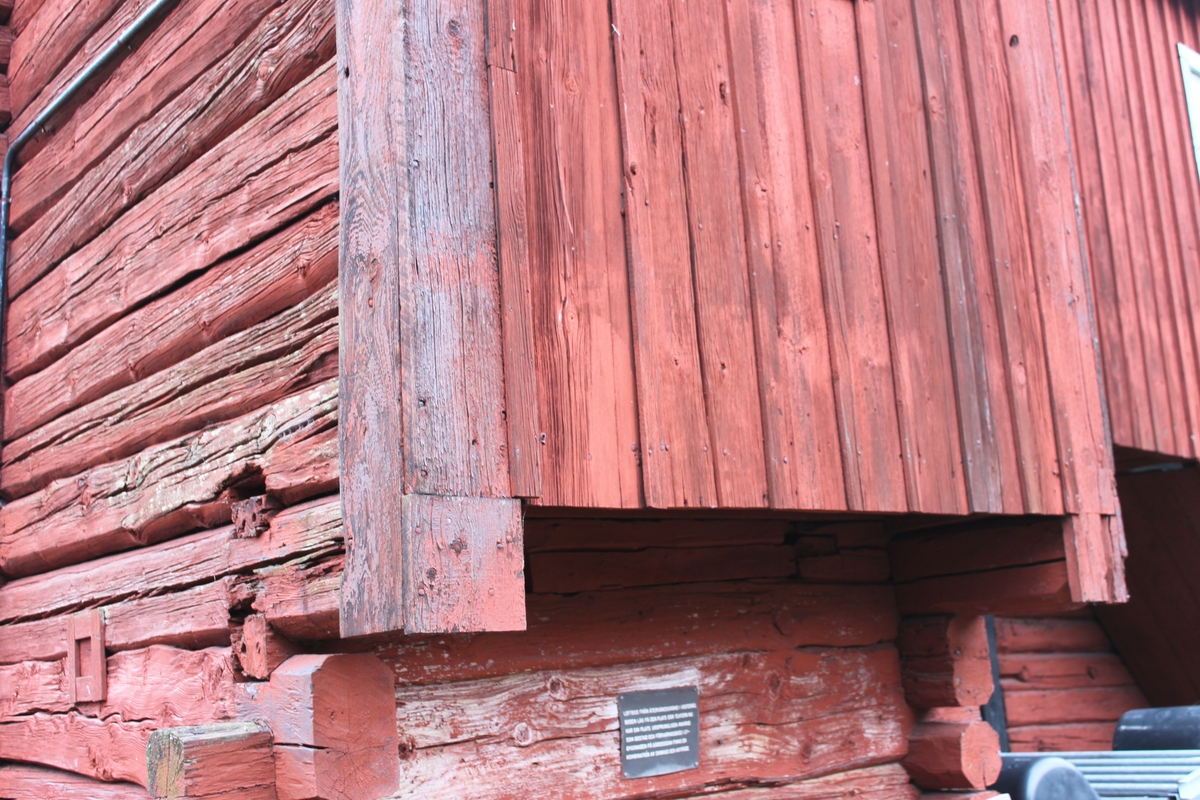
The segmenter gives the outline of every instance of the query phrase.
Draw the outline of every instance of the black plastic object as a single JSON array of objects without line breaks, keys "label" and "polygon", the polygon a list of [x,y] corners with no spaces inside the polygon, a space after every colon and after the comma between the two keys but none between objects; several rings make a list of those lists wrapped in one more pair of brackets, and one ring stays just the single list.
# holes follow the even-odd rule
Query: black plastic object
[{"label": "black plastic object", "polygon": [[998,792],[1009,794],[1013,800],[1099,800],[1098,796],[1082,773],[1073,765],[1064,759],[1052,756],[1004,754],[1002,771],[998,780],[991,788]]},{"label": "black plastic object", "polygon": [[1132,750],[1200,750],[1200,706],[1179,706],[1173,707],[1134,710],[1125,713],[1119,720],[1113,739],[1113,751]]}]

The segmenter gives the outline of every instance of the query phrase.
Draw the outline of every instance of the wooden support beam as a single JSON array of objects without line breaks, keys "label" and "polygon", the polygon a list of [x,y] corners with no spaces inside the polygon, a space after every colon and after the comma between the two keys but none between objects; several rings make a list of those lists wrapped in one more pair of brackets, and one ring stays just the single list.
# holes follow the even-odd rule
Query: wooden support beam
[{"label": "wooden support beam", "polygon": [[[340,435],[341,489],[348,534],[340,619],[343,637],[392,631],[435,632],[523,629],[525,623],[520,504],[512,499],[514,477],[523,494],[537,491],[536,459],[527,451],[538,432],[520,431],[517,460],[510,461],[509,427],[534,423],[527,410],[507,413],[504,325],[527,323],[522,286],[500,287],[501,274],[521,275],[520,251],[504,240],[505,265],[499,268],[484,3],[417,0],[402,16],[394,4],[380,0],[338,0],[339,61],[341,398]],[[523,355],[513,369],[533,369]],[[501,325],[506,311],[517,315]]]},{"label": "wooden support beam", "polygon": [[247,616],[236,638],[234,649],[243,671],[248,675],[259,680],[266,680],[278,666],[299,652],[299,648],[285,637],[273,630],[265,617],[260,614]]},{"label": "wooden support beam", "polygon": [[276,745],[276,770],[281,800],[309,800],[322,797],[331,800],[374,800],[395,791],[399,787],[395,682],[393,673],[376,657],[365,654],[337,655],[296,655],[274,671],[267,689],[259,695],[258,708],[270,721]]},{"label": "wooden support beam", "polygon": [[984,721],[965,723],[921,723],[914,728],[909,740],[909,752],[903,763],[917,785],[925,789],[984,789],[998,778],[1001,766],[999,737],[993,728]]},{"label": "wooden support beam", "polygon": [[152,733],[147,747],[148,787],[155,798],[198,798],[217,796],[235,796],[241,800],[275,800],[275,767],[270,728],[254,722],[232,722],[204,726],[169,728]]},{"label": "wooden support beam", "polygon": [[923,709],[954,706],[980,706],[986,704],[994,690],[985,620],[978,616],[935,616],[904,619],[902,623],[897,643],[901,655],[902,675],[906,698],[911,706]]}]

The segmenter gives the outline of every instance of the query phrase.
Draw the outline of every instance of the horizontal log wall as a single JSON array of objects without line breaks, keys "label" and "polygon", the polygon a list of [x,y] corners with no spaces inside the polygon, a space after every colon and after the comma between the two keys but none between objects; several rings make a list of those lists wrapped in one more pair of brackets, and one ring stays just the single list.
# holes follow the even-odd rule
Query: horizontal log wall
[{"label": "horizontal log wall", "polygon": [[[632,798],[709,796],[813,798],[853,793],[862,797],[916,797],[897,763],[904,753],[911,714],[904,702],[895,640],[898,619],[889,588],[881,528],[865,532],[861,526],[803,526],[780,521],[689,521],[639,522],[529,519],[526,526],[529,579],[528,628],[526,632],[402,638],[374,649],[396,672],[402,797],[455,798],[469,786],[473,795],[501,798],[524,796]],[[620,777],[616,697],[618,692],[697,685],[700,697],[700,768],[667,776],[627,780]]]},{"label": "horizontal log wall", "polygon": [[1200,263],[1200,187],[1176,44],[1200,48],[1194,5],[1180,0],[1100,0],[1096,2],[1056,0],[1077,163],[1078,188],[1083,212],[1113,438],[1118,445],[1186,457],[1200,455]]},{"label": "horizontal log wall", "polygon": [[1126,711],[1150,705],[1096,619],[1087,611],[1074,616],[1033,618],[997,617],[995,623],[1001,682],[1011,750],[1019,752],[1038,751],[1110,750],[1117,720]]},{"label": "horizontal log wall", "polygon": [[[336,446],[338,325],[337,260],[338,176],[334,9],[328,0],[180,0],[149,34],[22,151],[13,189],[0,482],[0,669],[0,797],[111,798],[146,797],[148,736],[156,729],[245,719],[257,712],[255,688],[279,662],[274,643],[293,653],[284,635],[315,639],[337,631],[336,582],[344,556]],[[138,0],[23,0],[0,33],[0,61],[9,66],[14,102],[11,132],[22,128],[146,6]],[[76,702],[67,634],[79,609],[99,609],[106,652],[106,694],[101,702]],[[3,82],[0,103],[7,120],[9,83]]]}]

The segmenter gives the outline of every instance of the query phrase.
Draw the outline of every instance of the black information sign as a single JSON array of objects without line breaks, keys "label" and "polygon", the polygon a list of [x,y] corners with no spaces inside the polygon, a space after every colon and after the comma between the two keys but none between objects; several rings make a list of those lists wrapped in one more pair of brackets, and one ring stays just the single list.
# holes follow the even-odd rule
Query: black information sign
[{"label": "black information sign", "polygon": [[699,726],[698,691],[696,687],[626,693],[618,695],[621,741],[621,760],[624,778],[637,778],[661,775],[696,768],[699,754]]}]

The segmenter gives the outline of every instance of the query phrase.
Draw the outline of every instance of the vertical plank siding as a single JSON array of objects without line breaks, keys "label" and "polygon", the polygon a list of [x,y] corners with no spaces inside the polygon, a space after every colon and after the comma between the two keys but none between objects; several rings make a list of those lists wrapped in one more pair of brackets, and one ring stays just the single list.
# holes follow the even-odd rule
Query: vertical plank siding
[{"label": "vertical plank siding", "polygon": [[[1077,182],[1099,208],[1112,175],[1092,157],[1077,167],[1073,150],[1098,139],[1095,126],[1079,139],[1069,118],[1087,92],[1073,57],[1084,37],[1078,22],[1064,30],[1044,2],[970,4],[951,0],[837,2],[614,3],[610,15],[547,1],[522,10],[503,33],[516,77],[519,131],[524,171],[515,177],[501,164],[499,202],[517,190],[525,196],[537,390],[545,485],[536,503],[553,506],[772,508],[944,513],[1080,513],[1096,518],[1087,530],[1108,531],[1116,509],[1087,253],[1106,228],[1090,224],[1084,238],[1075,204]],[[590,423],[574,388],[594,366],[594,352],[564,343],[567,330],[612,334],[595,403],[617,404],[616,437]],[[564,289],[592,271],[610,276],[581,302],[567,301]],[[604,474],[621,489],[598,494],[589,476]],[[577,107],[586,108],[590,125],[580,139]],[[623,238],[623,254],[612,246],[614,227]]]}]

